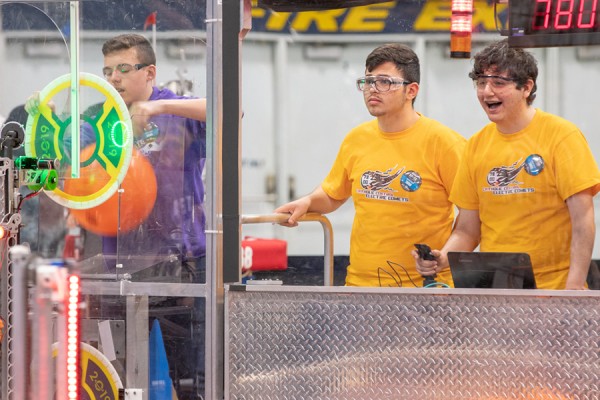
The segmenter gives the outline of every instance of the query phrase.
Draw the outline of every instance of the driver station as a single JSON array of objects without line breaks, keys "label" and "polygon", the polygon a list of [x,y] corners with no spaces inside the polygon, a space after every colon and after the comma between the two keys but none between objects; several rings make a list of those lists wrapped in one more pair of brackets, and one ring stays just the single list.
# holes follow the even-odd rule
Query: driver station
[{"label": "driver station", "polygon": [[[272,213],[276,207],[310,192],[326,174],[344,134],[370,117],[356,93],[355,78],[364,74],[364,57],[381,43],[402,42],[411,46],[420,57],[424,84],[414,108],[469,137],[487,123],[467,77],[473,53],[506,35],[511,46],[532,49],[540,63],[539,107],[574,121],[582,129],[597,160],[600,156],[596,88],[600,86],[597,0],[547,1],[337,0],[111,1],[0,1],[0,53],[4,59],[0,113],[5,118],[0,134],[0,223],[2,347],[0,397],[7,400],[120,399],[597,399],[600,395],[600,296],[596,290],[577,291],[510,288],[376,287],[343,287],[353,209],[349,201],[332,215],[306,214],[295,229],[280,227],[288,215]],[[158,73],[151,85],[180,95],[206,99],[206,114],[196,143],[188,119],[156,117],[140,125],[127,98],[127,87],[110,79],[144,71],[147,65],[133,62],[111,66],[103,78],[103,42],[123,33],[140,33],[153,45]],[[250,246],[256,238],[277,239],[279,254],[266,256]],[[289,264],[261,272],[256,260],[281,258],[282,247]],[[530,259],[521,254],[491,269],[527,267]],[[201,190],[191,184],[189,161],[201,166]],[[587,285],[597,290],[597,266],[593,260]],[[482,258],[464,256],[472,264],[483,264]],[[592,259],[600,258],[597,245]]]}]

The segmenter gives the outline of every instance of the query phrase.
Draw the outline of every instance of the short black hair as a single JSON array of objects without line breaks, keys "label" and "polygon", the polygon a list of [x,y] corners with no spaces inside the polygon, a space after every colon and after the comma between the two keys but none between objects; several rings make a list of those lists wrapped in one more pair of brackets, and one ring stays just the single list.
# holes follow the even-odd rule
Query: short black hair
[{"label": "short black hair", "polygon": [[366,70],[371,71],[386,62],[390,62],[394,64],[398,70],[402,73],[405,80],[412,82],[420,83],[420,66],[419,59],[415,52],[408,46],[400,43],[389,43],[377,47],[369,54],[366,60]]},{"label": "short black hair", "polygon": [[490,44],[474,56],[474,63],[473,70],[469,73],[469,77],[474,80],[485,73],[486,70],[492,69],[499,73],[508,73],[508,76],[515,81],[519,89],[523,87],[530,78],[534,84],[526,103],[531,106],[536,96],[537,85],[536,82],[538,74],[537,62],[532,54],[520,48],[511,48],[508,43],[508,39],[504,39]]}]

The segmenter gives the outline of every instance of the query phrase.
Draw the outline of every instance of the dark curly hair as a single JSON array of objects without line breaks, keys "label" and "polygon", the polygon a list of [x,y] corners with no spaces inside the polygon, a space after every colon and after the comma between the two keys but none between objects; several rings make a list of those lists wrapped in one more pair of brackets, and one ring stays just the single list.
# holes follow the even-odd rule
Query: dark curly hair
[{"label": "dark curly hair", "polygon": [[518,89],[522,88],[530,78],[534,84],[526,103],[531,106],[536,96],[537,85],[536,81],[538,74],[537,62],[532,54],[520,48],[513,48],[509,47],[508,40],[504,39],[493,43],[489,45],[474,56],[474,63],[473,70],[468,74],[471,79],[476,80],[479,76],[484,75],[485,71],[490,69],[494,70],[498,73],[506,72],[510,78],[516,82]]}]

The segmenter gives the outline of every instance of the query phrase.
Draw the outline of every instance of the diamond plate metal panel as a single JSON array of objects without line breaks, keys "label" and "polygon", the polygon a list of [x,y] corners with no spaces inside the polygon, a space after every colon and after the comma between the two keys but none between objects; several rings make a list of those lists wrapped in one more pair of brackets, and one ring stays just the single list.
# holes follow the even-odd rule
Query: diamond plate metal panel
[{"label": "diamond plate metal panel", "polygon": [[493,295],[444,295],[410,294],[401,290],[397,293],[352,293],[288,292],[284,290],[278,292],[232,291],[227,292],[226,339],[226,388],[230,399],[550,399],[600,399],[600,297],[548,297]]}]

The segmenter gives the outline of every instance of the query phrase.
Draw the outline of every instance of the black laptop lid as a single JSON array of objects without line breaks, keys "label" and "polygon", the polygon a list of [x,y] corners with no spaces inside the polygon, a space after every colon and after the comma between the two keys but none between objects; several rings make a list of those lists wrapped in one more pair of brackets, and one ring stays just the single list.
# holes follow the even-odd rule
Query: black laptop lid
[{"label": "black laptop lid", "polygon": [[447,252],[448,259],[455,288],[486,288],[509,289],[535,289],[536,285],[530,258],[527,253],[491,252]]}]

